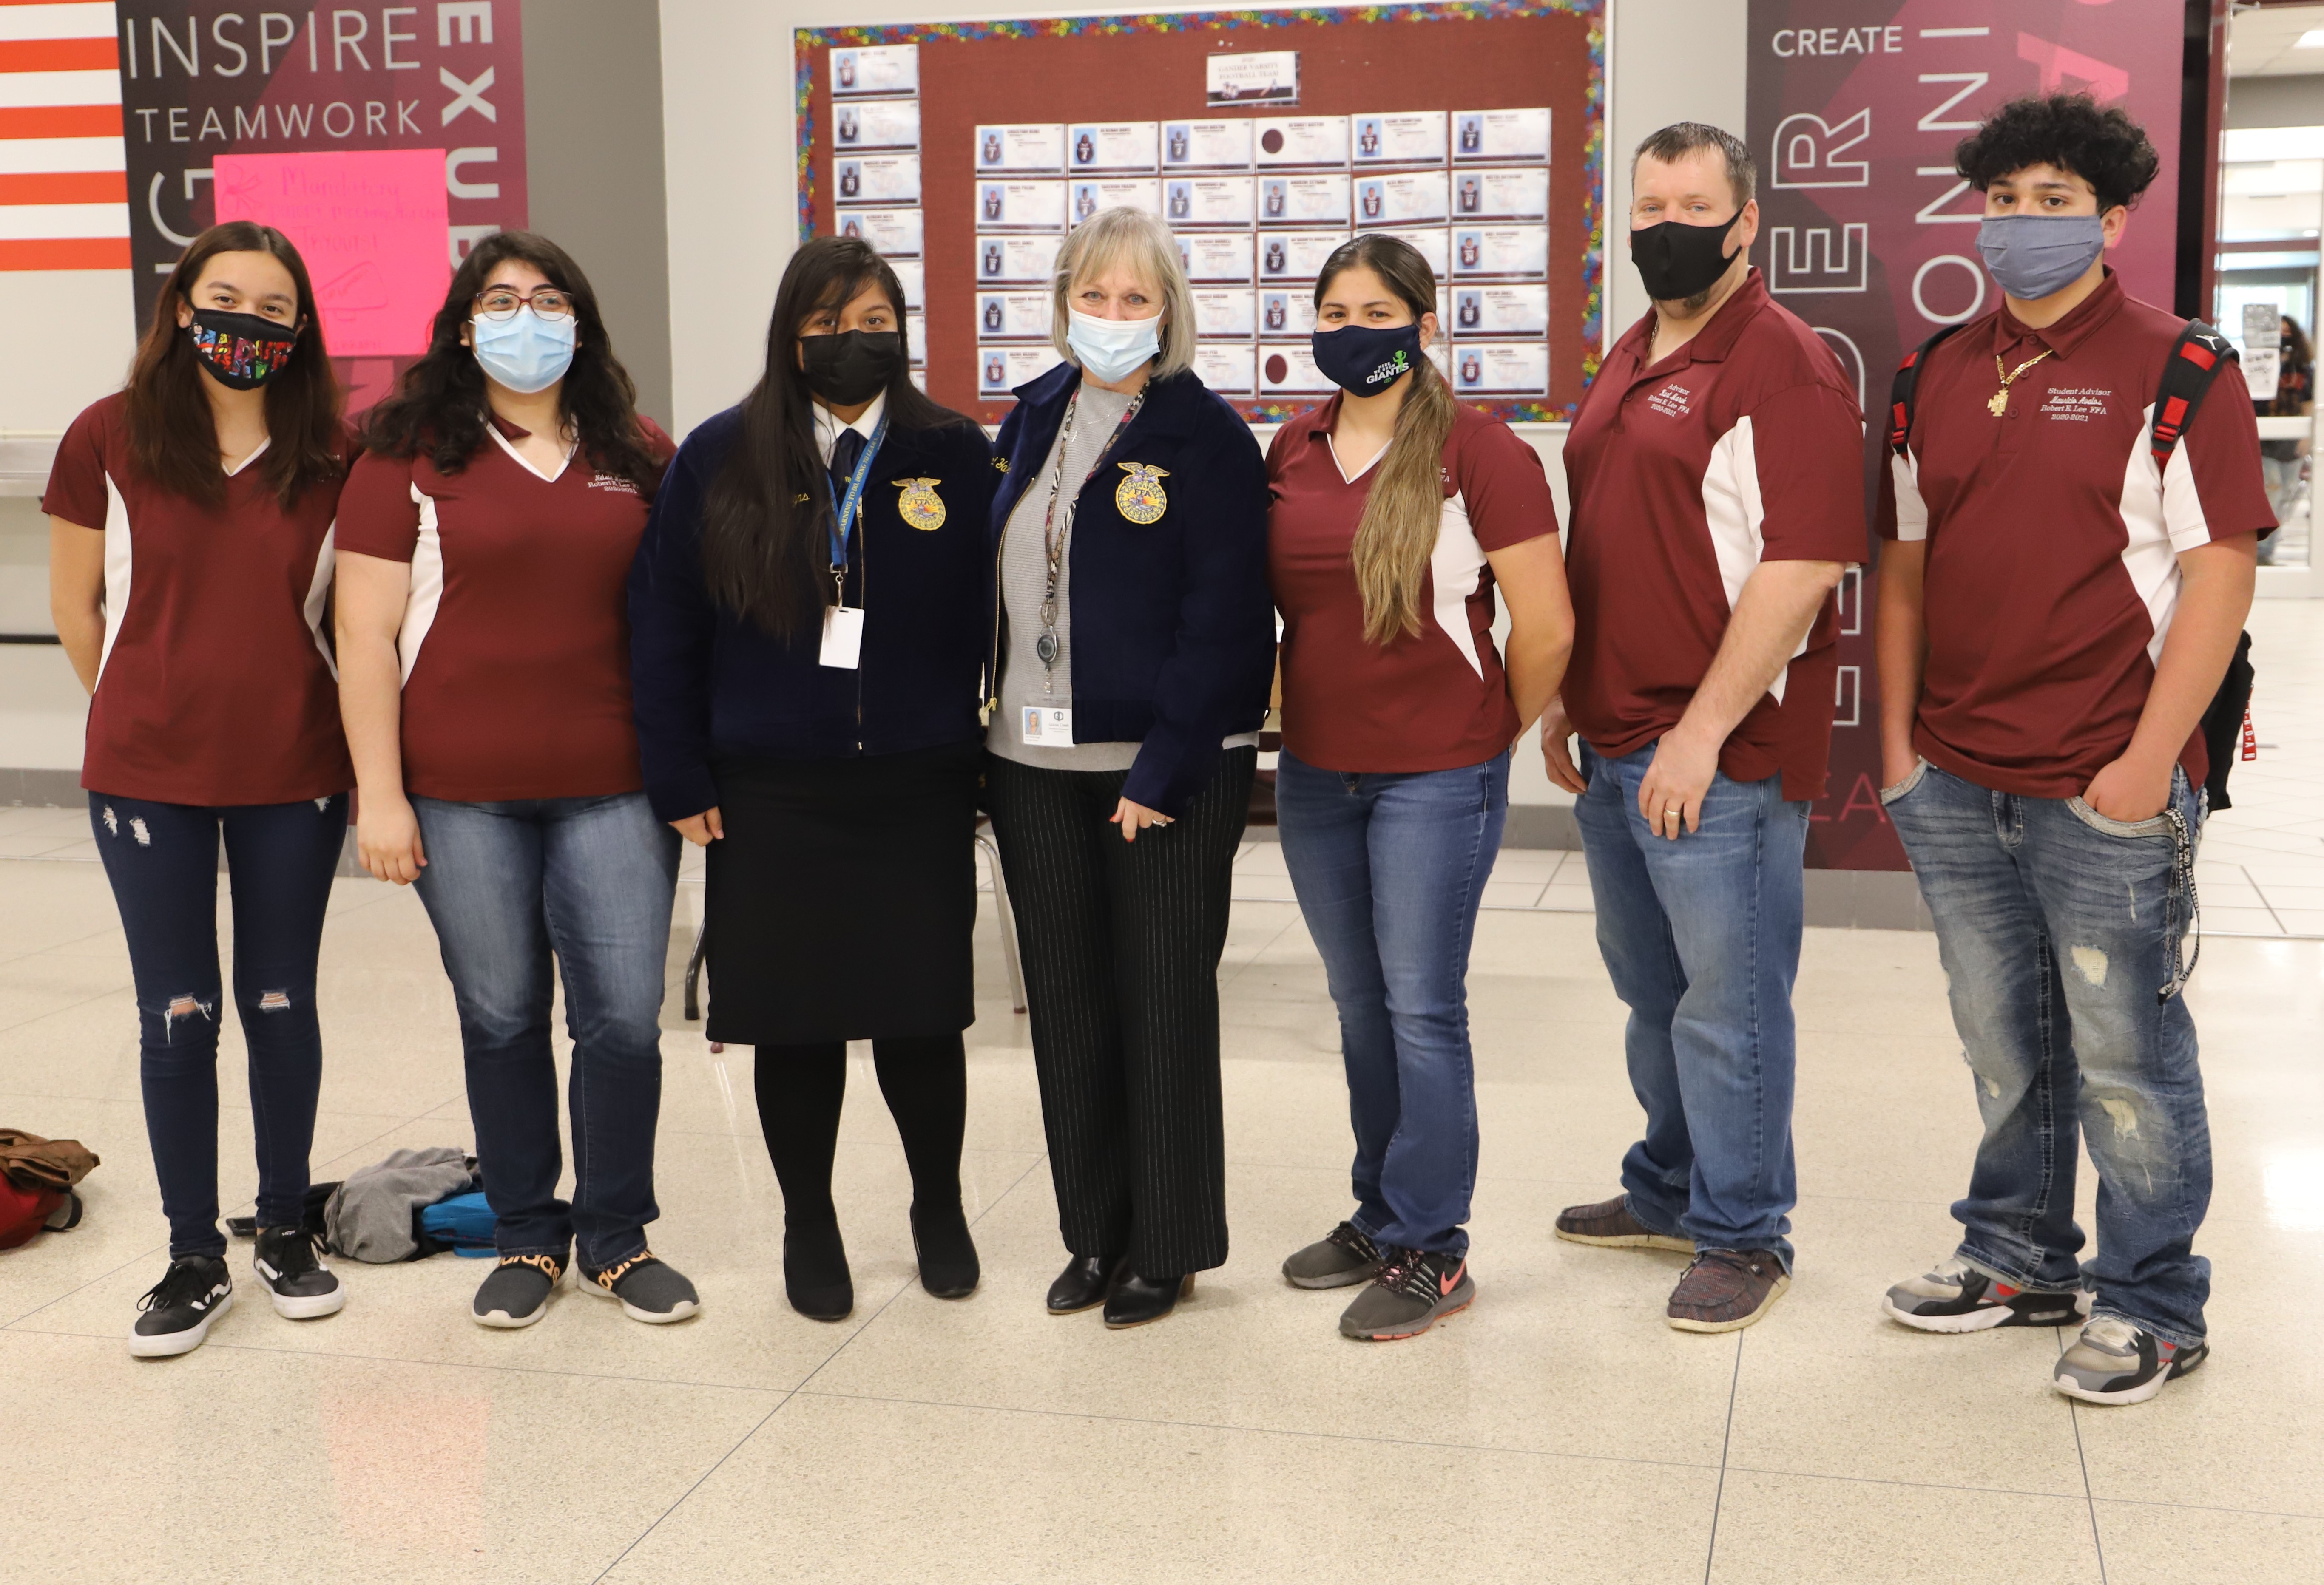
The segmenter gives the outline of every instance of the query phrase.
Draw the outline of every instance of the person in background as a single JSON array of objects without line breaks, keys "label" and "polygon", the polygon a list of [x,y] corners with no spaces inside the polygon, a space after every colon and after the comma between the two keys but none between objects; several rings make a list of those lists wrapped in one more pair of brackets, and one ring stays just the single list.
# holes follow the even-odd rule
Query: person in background
[{"label": "person in background", "polygon": [[221,837],[231,878],[235,1003],[244,1030],[258,1172],[256,1275],[281,1316],[308,1320],[340,1310],[346,1295],[301,1226],[321,1067],[316,977],[326,908],[346,833],[346,792],[355,780],[334,705],[332,660],[318,629],[334,571],[331,527],[350,454],[312,290],[300,253],[279,230],[238,221],[201,232],[164,282],[124,389],[84,410],[60,441],[42,504],[51,524],[51,606],[61,645],[91,698],[83,769],[94,835],[123,920],[139,1008],[141,1092],[170,1239],[168,1271],[141,1301],[129,1347],[140,1358],[189,1353],[234,1303],[217,1203],[217,1039],[222,1007],[216,897]]},{"label": "person in background", "polygon": [[1061,1234],[1072,1258],[1047,1295],[1052,1314],[1102,1306],[1110,1328],[1158,1321],[1227,1253],[1216,970],[1228,925],[1231,871],[1245,825],[1271,680],[1263,463],[1246,422],[1192,372],[1196,318],[1176,242],[1157,218],[1130,207],[1102,210],[1069,234],[1055,262],[1053,339],[1065,363],[1021,388],[997,440],[1004,471],[991,514],[986,795],[1016,916]]},{"label": "person in background", "polygon": [[[586,277],[560,246],[538,234],[511,231],[478,242],[454,276],[425,353],[374,412],[339,513],[341,705],[360,780],[357,832],[362,862],[379,880],[416,886],[436,929],[459,1013],[469,1103],[499,1258],[470,1306],[480,1325],[517,1329],[540,1322],[577,1246],[580,1285],[650,1324],[680,1321],[698,1312],[696,1290],[648,1249],[661,1068],[659,1026],[678,843],[647,807],[630,713],[623,584],[672,444],[635,410],[634,386],[614,353]],[[551,1035],[553,976],[561,968],[572,1039],[573,1200],[556,1197],[562,1166]]]},{"label": "person in background", "polygon": [[982,1276],[958,1178],[966,1107],[964,1029],[973,1021],[974,834],[981,733],[975,710],[982,629],[974,596],[995,471],[983,435],[969,419],[932,403],[910,381],[903,290],[893,270],[861,239],[818,237],[793,253],[776,296],[761,379],[740,405],[706,419],[679,449],[630,579],[637,722],[653,810],[706,852],[707,1035],[715,1042],[754,1045],[757,1106],[785,1203],[784,1273],[789,1304],[804,1316],[836,1322],[852,1312],[854,1290],[831,1191],[850,1040],[866,1040],[912,1175],[910,1229],[923,1288],[941,1299],[966,1297]]},{"label": "person in background", "polygon": [[[1310,1289],[1370,1284],[1340,1317],[1342,1335],[1371,1341],[1413,1337],[1473,1300],[1466,1223],[1478,1166],[1478,1125],[1465,988],[1470,941],[1506,820],[1510,747],[1555,694],[1573,637],[1553,499],[1539,456],[1505,424],[1457,402],[1428,351],[1442,337],[1434,272],[1409,243],[1376,233],[1342,244],[1326,262],[1315,287],[1315,363],[1341,392],[1277,431],[1269,450],[1269,579],[1282,619],[1283,742],[1276,788],[1283,855],[1338,1010],[1356,1143],[1352,1216],[1284,1263],[1286,1280]],[[1491,638],[1497,586],[1508,598],[1511,622],[1507,668]]]},{"label": "person in background", "polygon": [[[2262,417],[2313,419],[2315,368],[2311,342],[2298,323],[2287,316],[2281,318],[2278,384],[2274,397],[2263,405]],[[2273,516],[2279,524],[2286,522],[2301,501],[2313,440],[2310,437],[2274,438],[2261,441],[2262,466]],[[2261,565],[2273,565],[2273,535],[2259,541],[2258,560]]]},{"label": "person in background", "polygon": [[[1551,780],[1575,794],[1602,955],[1628,1018],[1626,1059],[1646,1129],[1621,1163],[1622,1194],[1559,1214],[1556,1236],[1592,1246],[1680,1249],[1694,1257],[1669,1298],[1665,1318],[1675,1330],[1722,1333],[1761,1320],[1789,1286],[1788,1212],[1797,1197],[1791,1128],[1795,1054],[1791,998],[1803,940],[1804,847],[1811,804],[1825,788],[1837,672],[1835,585],[1866,553],[1862,420],[1854,383],[1814,331],[1775,300],[1748,256],[1758,226],[1755,165],[1740,142],[1717,127],[1682,122],[1649,136],[1634,153],[1630,251],[1654,307],[1617,341],[1584,400],[1564,452],[1572,494],[1570,557],[1578,637],[1560,701],[1544,714],[1543,747]],[[1571,731],[1583,740],[1578,766],[1567,749]]]},{"label": "person in background", "polygon": [[[2213,392],[2158,465],[2148,419],[2187,322],[2130,297],[2104,261],[2161,165],[2156,150],[2122,109],[2056,94],[2005,104],[1955,150],[1957,171],[1986,197],[1978,245],[2003,302],[1920,355],[1910,429],[1883,489],[1877,621],[1885,803],[1929,905],[1984,1128],[1965,1197],[1951,1207],[1964,1231],[1952,1254],[1886,1291],[1884,1313],[1917,1331],[1952,1333],[2089,1320],[2050,1369],[2059,1393],[2098,1405],[2144,1402],[2206,1359],[2209,1262],[2191,1249],[2211,1191],[2211,1152],[2195,1029],[2183,996],[2207,756],[2200,724],[2233,656],[2254,590],[2255,537],[2272,528],[2249,401]],[[2096,1256],[2085,1264],[2074,1210],[2079,1133],[2098,1175]]]}]

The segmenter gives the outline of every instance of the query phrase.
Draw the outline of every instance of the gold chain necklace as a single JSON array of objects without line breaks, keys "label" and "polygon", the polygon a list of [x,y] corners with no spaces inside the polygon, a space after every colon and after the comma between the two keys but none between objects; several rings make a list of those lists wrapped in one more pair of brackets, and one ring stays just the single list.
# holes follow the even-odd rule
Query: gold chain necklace
[{"label": "gold chain necklace", "polygon": [[2021,364],[2013,371],[2005,372],[2001,357],[1997,354],[1995,358],[1997,372],[2002,388],[1988,400],[1988,411],[1997,418],[2004,416],[2007,410],[2010,388],[2017,378],[2032,367],[2052,355],[2052,349],[2046,349],[2042,353]]}]

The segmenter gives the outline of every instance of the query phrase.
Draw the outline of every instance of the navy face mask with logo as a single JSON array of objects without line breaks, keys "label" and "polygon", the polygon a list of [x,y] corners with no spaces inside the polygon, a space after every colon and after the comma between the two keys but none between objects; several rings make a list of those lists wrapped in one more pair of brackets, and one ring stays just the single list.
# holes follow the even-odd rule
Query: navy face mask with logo
[{"label": "navy face mask with logo", "polygon": [[1351,325],[1328,331],[1318,328],[1311,336],[1312,355],[1320,372],[1353,395],[1372,396],[1387,390],[1416,366],[1422,356],[1417,322],[1394,327],[1370,327]]}]

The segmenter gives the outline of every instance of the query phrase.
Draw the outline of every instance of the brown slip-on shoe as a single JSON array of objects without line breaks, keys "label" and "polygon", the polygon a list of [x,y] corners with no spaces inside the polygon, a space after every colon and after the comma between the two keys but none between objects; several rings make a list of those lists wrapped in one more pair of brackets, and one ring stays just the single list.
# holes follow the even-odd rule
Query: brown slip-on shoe
[{"label": "brown slip-on shoe", "polygon": [[1771,1251],[1710,1249],[1701,1252],[1688,1267],[1672,1295],[1667,1306],[1668,1324],[1676,1330],[1716,1334],[1738,1330],[1762,1319],[1791,1284],[1780,1262]]},{"label": "brown slip-on shoe", "polygon": [[1559,1239],[1592,1246],[1648,1248],[1692,1254],[1695,1247],[1690,1239],[1655,1232],[1637,1221],[1628,1209],[1626,1196],[1619,1194],[1598,1203],[1568,1207],[1556,1217],[1553,1229]]}]

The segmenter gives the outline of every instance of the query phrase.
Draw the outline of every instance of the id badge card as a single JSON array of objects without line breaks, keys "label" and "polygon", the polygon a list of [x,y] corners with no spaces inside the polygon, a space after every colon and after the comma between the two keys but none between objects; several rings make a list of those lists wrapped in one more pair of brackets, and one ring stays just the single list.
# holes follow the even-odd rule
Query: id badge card
[{"label": "id badge card", "polygon": [[1021,742],[1029,746],[1059,748],[1073,746],[1072,723],[1073,711],[1069,708],[1047,708],[1027,705],[1021,712]]},{"label": "id badge card", "polygon": [[853,669],[858,668],[865,613],[864,609],[832,605],[825,609],[819,659],[820,666],[837,668]]}]

